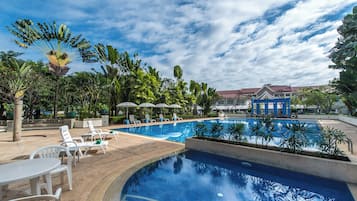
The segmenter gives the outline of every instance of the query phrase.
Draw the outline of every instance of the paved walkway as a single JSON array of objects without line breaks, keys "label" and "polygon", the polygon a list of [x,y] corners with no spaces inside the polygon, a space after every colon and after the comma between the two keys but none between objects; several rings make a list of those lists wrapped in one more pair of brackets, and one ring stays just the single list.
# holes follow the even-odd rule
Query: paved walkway
[{"label": "paved walkway", "polygon": [[[98,153],[93,153],[88,157],[82,159],[73,170],[73,190],[69,192],[66,180],[63,188],[62,201],[83,201],[90,200],[95,201],[102,200],[105,193],[111,183],[123,183],[130,174],[142,166],[150,162],[158,159],[184,150],[184,145],[182,144],[159,140],[155,140],[150,138],[120,133],[117,143],[114,138],[110,140],[108,153],[104,154],[99,151]],[[0,133],[0,163],[4,163],[27,158],[32,151],[42,146],[60,143],[60,137],[58,129],[54,130],[46,130],[24,131],[22,141],[15,143],[11,142],[11,133]],[[354,156],[357,156],[357,131],[356,127],[338,121],[328,120],[321,120],[320,123],[324,126],[334,127],[342,130],[352,139],[355,151]],[[25,190],[29,189],[29,184],[25,181],[9,185],[9,189],[6,193],[7,195],[6,199],[22,196]],[[88,129],[70,129],[72,136],[76,136],[88,132]],[[61,186],[60,180],[57,176],[54,180],[55,188]],[[357,186],[350,185],[351,191],[357,196]],[[119,126],[106,127],[109,128],[116,128]],[[120,189],[115,189],[118,194]]]},{"label": "paved walkway", "polygon": [[[114,138],[109,141],[108,153],[104,154],[100,151],[96,153],[92,153],[87,157],[81,159],[77,166],[73,168],[73,190],[69,191],[66,179],[63,190],[62,201],[73,201],[102,200],[102,197],[109,186],[116,178],[131,169],[136,169],[149,162],[184,150],[184,145],[179,143],[175,143],[161,140],[157,140],[145,137],[120,133],[118,139],[118,143]],[[22,142],[11,143],[11,133],[0,133],[0,163],[4,163],[27,158],[32,151],[43,146],[60,143],[60,137],[58,129],[54,130],[47,130],[25,131],[23,133]],[[6,199],[23,196],[25,191],[29,188],[29,181],[22,181],[9,185]],[[88,129],[71,129],[70,131],[72,136],[78,136],[88,131]],[[61,185],[59,177],[54,177],[54,185],[60,187]],[[110,128],[117,128],[118,126],[107,127]]]}]

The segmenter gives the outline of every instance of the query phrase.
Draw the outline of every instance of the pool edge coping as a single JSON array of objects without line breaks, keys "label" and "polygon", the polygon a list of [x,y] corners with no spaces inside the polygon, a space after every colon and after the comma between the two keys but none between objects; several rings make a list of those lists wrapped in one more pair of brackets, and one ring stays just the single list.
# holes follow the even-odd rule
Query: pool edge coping
[{"label": "pool edge coping", "polygon": [[[166,152],[147,159],[145,160],[141,160],[135,163],[133,163],[126,167],[125,170],[120,171],[120,170],[116,171],[112,174],[108,175],[101,181],[100,185],[96,186],[96,191],[91,192],[88,201],[96,201],[100,200],[107,201],[120,201],[121,197],[121,192],[127,180],[136,172],[140,169],[147,165],[157,161],[186,151],[184,144],[178,143],[183,146],[180,148],[176,148],[175,150]],[[130,133],[126,135],[131,135]]]}]

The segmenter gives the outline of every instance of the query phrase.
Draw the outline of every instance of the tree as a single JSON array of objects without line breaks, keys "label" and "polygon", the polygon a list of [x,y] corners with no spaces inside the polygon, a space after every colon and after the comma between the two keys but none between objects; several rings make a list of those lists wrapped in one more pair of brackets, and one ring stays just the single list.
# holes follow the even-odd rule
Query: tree
[{"label": "tree", "polygon": [[22,123],[23,98],[25,93],[30,87],[34,79],[34,74],[33,76],[31,66],[26,62],[18,61],[15,59],[10,59],[9,62],[1,63],[0,68],[1,76],[2,78],[0,82],[0,92],[3,96],[7,96],[13,101],[15,106],[14,118],[13,141],[21,141]]},{"label": "tree", "polygon": [[190,99],[192,103],[193,107],[193,114],[196,115],[197,115],[197,102],[198,96],[199,96],[201,92],[201,88],[199,83],[198,83],[193,80],[191,80],[190,83],[189,89],[191,93]]},{"label": "tree", "polygon": [[334,47],[331,51],[329,57],[334,64],[329,66],[329,68],[337,69],[341,70],[339,78],[334,80],[333,83],[338,91],[341,93],[342,99],[348,108],[352,115],[357,115],[356,109],[357,107],[357,6],[353,8],[353,12],[344,17],[342,24],[337,30],[340,35]]},{"label": "tree", "polygon": [[174,68],[174,77],[178,80],[182,79],[183,72],[181,67],[179,65],[175,65]]},{"label": "tree", "polygon": [[[94,53],[90,50],[91,46],[89,42],[80,35],[73,35],[68,27],[64,24],[57,26],[56,21],[51,24],[47,23],[40,23],[34,24],[30,19],[19,19],[9,27],[7,27],[12,34],[17,37],[16,44],[23,48],[27,48],[31,46],[36,46],[45,54],[49,62],[49,70],[56,76],[55,83],[54,101],[53,106],[54,118],[56,118],[57,112],[57,104],[59,88],[59,79],[68,72],[69,68],[67,65],[71,62],[76,53],[78,52],[83,62],[94,62],[95,60]],[[72,50],[76,50],[76,52],[71,52]]]},{"label": "tree", "polygon": [[216,89],[208,87],[207,83],[201,83],[201,94],[198,99],[198,103],[203,107],[203,112],[206,116],[211,110],[211,106],[216,102],[219,97],[220,96],[216,93]]},{"label": "tree", "polygon": [[120,76],[126,71],[120,61],[121,57],[121,56],[116,48],[114,48],[110,45],[104,46],[105,45],[99,43],[99,44],[95,45],[94,47],[98,61],[102,64],[101,68],[107,80],[108,98],[108,105],[110,110],[109,115],[114,115],[113,112],[114,110],[116,115],[116,106],[119,102],[121,85],[120,82]]},{"label": "tree", "polygon": [[338,100],[338,96],[334,93],[325,92],[319,89],[314,89],[310,90],[306,90],[303,92],[304,100],[303,98],[303,103],[306,105],[316,105],[320,111],[321,112],[322,111],[326,113],[329,113],[331,110],[334,103]]}]

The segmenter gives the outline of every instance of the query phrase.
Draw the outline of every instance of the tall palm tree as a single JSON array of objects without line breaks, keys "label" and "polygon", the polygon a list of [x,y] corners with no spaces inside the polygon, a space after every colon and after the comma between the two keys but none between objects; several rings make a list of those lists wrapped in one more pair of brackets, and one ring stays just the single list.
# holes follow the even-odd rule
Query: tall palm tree
[{"label": "tall palm tree", "polygon": [[68,27],[64,24],[57,26],[56,22],[51,23],[34,23],[28,19],[20,19],[7,28],[13,35],[17,37],[16,44],[23,48],[27,48],[31,46],[34,46],[40,49],[46,56],[49,62],[49,71],[53,73],[56,77],[55,81],[54,108],[53,106],[54,114],[54,118],[56,118],[57,112],[57,106],[59,87],[59,79],[68,72],[69,68],[67,65],[71,62],[78,53],[83,62],[94,62],[95,60],[94,53],[90,50],[91,46],[89,42],[80,35],[73,35]]},{"label": "tall palm tree", "polygon": [[31,85],[34,79],[32,72],[31,64],[24,62],[21,64],[15,59],[11,59],[8,64],[4,63],[0,63],[1,75],[2,78],[0,82],[0,94],[7,96],[12,100],[13,100],[15,105],[14,118],[13,141],[17,141],[21,140],[22,122],[23,100],[24,95],[26,91]]},{"label": "tall palm tree", "polygon": [[119,102],[121,85],[120,82],[120,75],[124,73],[126,70],[121,63],[121,56],[116,48],[114,48],[110,45],[108,45],[104,46],[104,45],[100,43],[94,46],[95,52],[99,62],[102,63],[101,68],[107,80],[108,84],[107,88],[108,90],[108,106],[110,110],[109,115],[115,115],[111,112],[116,110],[116,106]]},{"label": "tall palm tree", "polygon": [[201,88],[199,83],[198,83],[193,80],[191,80],[190,83],[189,89],[191,93],[191,97],[193,108],[193,114],[196,115],[197,113],[197,102],[198,96],[199,96],[201,92]]}]

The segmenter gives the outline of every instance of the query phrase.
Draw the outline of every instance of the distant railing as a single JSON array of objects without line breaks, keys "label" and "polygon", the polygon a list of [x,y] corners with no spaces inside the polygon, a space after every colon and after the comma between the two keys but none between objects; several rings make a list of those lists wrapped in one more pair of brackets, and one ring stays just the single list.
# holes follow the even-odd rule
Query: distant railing
[{"label": "distant railing", "polygon": [[24,119],[23,122],[23,124],[62,124],[64,123],[64,119]]},{"label": "distant railing", "polygon": [[7,125],[7,121],[5,120],[0,120],[0,126],[6,126]]}]

